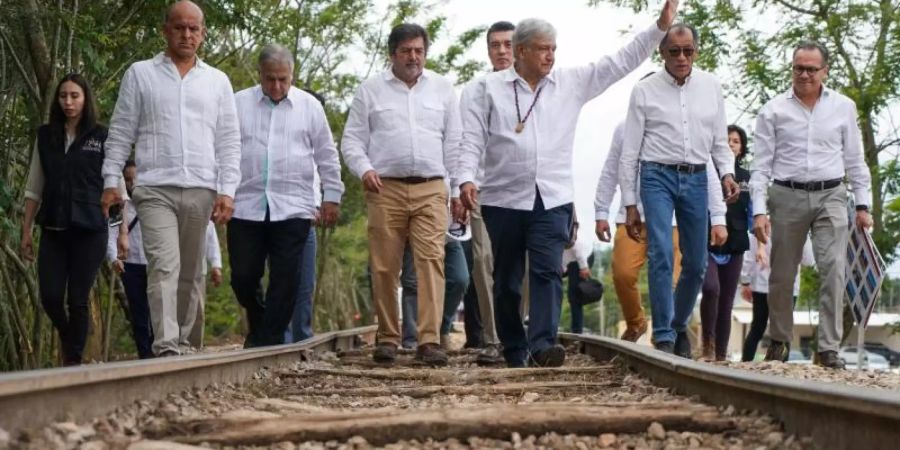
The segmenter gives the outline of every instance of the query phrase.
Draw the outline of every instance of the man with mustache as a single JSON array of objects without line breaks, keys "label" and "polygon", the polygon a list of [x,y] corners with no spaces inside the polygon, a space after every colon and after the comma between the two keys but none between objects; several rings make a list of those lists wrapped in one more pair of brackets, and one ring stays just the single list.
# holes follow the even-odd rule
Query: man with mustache
[{"label": "man with mustache", "polygon": [[417,281],[418,305],[418,346],[416,358],[430,365],[446,365],[449,357],[439,346],[439,331],[444,303],[445,276],[444,271],[444,237],[448,222],[448,189],[446,183],[453,170],[460,137],[460,124],[458,106],[452,83],[433,72],[424,69],[429,43],[428,33],[417,24],[400,24],[391,31],[387,42],[391,63],[390,68],[364,81],[355,95],[345,127],[341,149],[349,169],[362,180],[367,203],[369,248],[374,300],[378,325],[374,361],[384,363],[394,362],[401,337],[397,296],[397,285],[406,241],[411,245]]}]

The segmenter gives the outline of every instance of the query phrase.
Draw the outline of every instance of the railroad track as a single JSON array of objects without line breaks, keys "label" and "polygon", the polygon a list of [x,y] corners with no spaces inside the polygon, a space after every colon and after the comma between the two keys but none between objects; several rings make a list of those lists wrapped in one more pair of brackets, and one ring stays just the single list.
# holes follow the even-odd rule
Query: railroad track
[{"label": "railroad track", "polygon": [[402,352],[393,368],[381,367],[370,360],[374,327],[324,334],[304,343],[259,349],[0,375],[0,427],[18,437],[9,442],[12,448],[78,447],[144,449],[204,445],[221,448],[295,448],[301,442],[308,448],[366,448],[371,445],[404,448],[504,447],[539,448],[795,448],[862,449],[895,448],[900,432],[900,393],[786,379],[680,359],[626,342],[598,337],[562,334],[561,340],[571,353],[566,366],[559,368],[501,369],[476,367],[473,352],[454,351],[448,368],[429,368],[415,361],[411,352]]}]

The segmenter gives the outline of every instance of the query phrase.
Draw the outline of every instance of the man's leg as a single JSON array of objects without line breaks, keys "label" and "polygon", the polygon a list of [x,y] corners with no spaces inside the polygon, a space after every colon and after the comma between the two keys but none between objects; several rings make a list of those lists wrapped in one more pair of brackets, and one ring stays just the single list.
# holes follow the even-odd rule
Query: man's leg
[{"label": "man's leg", "polygon": [[577,287],[580,280],[580,269],[577,262],[573,261],[568,264],[566,268],[567,274],[567,292],[570,306],[571,324],[570,332],[575,333],[583,333],[583,307],[578,296],[579,295]]},{"label": "man's leg", "polygon": [[178,208],[179,249],[181,263],[178,278],[178,286],[177,290],[179,326],[179,346],[190,346],[190,338],[201,307],[201,289],[199,285],[206,282],[204,275],[206,260],[206,234],[217,193],[209,189],[195,188],[180,189],[180,200],[177,204]]},{"label": "man's leg", "polygon": [[492,254],[496,256],[493,267],[492,277],[493,283],[494,317],[498,336],[503,346],[503,353],[508,365],[515,367],[524,367],[528,353],[528,343],[520,314],[521,288],[524,275],[526,236],[530,212],[499,207],[483,206],[481,208],[492,246]]},{"label": "man's leg", "polygon": [[445,245],[445,296],[441,326],[440,332],[442,336],[449,334],[459,306],[464,296],[469,283],[469,277],[465,257],[461,243],[454,240],[448,240]]},{"label": "man's leg", "polygon": [[238,302],[246,311],[248,327],[248,334],[245,340],[245,347],[254,347],[260,345],[260,335],[262,328],[262,320],[265,308],[263,293],[262,281],[267,256],[266,251],[267,246],[264,222],[239,219],[233,219],[227,225],[227,238],[229,259],[231,267],[231,277],[230,284]]},{"label": "man's leg", "polygon": [[401,341],[402,347],[410,349],[415,349],[417,345],[417,331],[418,299],[416,273],[412,253],[411,245],[407,242],[404,249],[403,256],[403,264],[400,277],[401,289],[401,310],[402,314],[401,321]]},{"label": "man's leg", "polygon": [[151,346],[153,341],[152,328],[150,324],[150,312],[147,295],[147,265],[125,263],[125,270],[121,276],[131,316],[132,332],[139,358],[144,359],[153,357]]},{"label": "man's leg", "polygon": [[849,235],[847,211],[846,188],[842,185],[830,190],[812,193],[811,198],[816,214],[812,227],[812,241],[820,283],[819,296],[820,300],[817,351],[838,351],[842,337],[843,317],[843,295],[846,284],[845,280],[846,252]]},{"label": "man's leg", "polygon": [[152,348],[155,355],[159,355],[164,352],[178,353],[180,330],[178,322],[178,282],[182,263],[179,251],[179,206],[182,189],[174,187],[160,187],[138,186],[133,190],[133,198],[140,219],[144,250],[148,263],[148,285],[147,289],[154,340]]},{"label": "man's leg", "polygon": [[[802,256],[802,249],[807,238],[812,220],[807,191],[795,190],[777,185],[769,187],[768,199],[771,224],[771,247],[768,303],[769,311],[769,333],[772,340],[789,345],[792,341],[793,315],[792,299],[794,282]],[[836,246],[840,243],[827,243]],[[780,358],[783,355],[772,355]],[[842,253],[847,250],[842,248]],[[839,270],[843,272],[843,267]]]},{"label": "man's leg", "polygon": [[655,344],[675,342],[676,334],[671,325],[674,313],[673,292],[671,287],[673,260],[672,230],[671,223],[677,189],[677,176],[674,171],[651,164],[643,164],[640,173],[640,193],[646,221],[648,270],[648,288],[650,299],[653,333],[652,337]]},{"label": "man's leg", "polygon": [[381,193],[366,192],[368,223],[368,238],[374,303],[378,327],[375,343],[390,344],[399,347],[401,338],[399,323],[400,316],[397,298],[397,282],[402,263],[404,247],[407,239],[409,222],[409,198],[405,184],[392,180],[384,180]]},{"label": "man's leg", "polygon": [[428,344],[439,344],[439,333],[444,301],[445,280],[444,259],[445,255],[444,246],[445,234],[448,222],[447,191],[442,179],[409,186],[411,211],[409,241],[412,251],[417,280],[418,302],[417,327],[418,347]]},{"label": "man's leg", "polygon": [[546,210],[539,193],[536,199],[531,222],[527,233],[526,242],[530,265],[529,270],[530,298],[533,302],[530,306],[528,332],[530,353],[535,356],[555,345],[562,301],[562,282],[560,270],[562,263],[562,255],[569,238],[569,225],[572,219],[573,205],[569,204]]},{"label": "man's leg", "polygon": [[472,281],[474,265],[472,250],[472,241],[470,240],[461,242],[466,261],[470,282],[463,297],[464,309],[464,327],[466,338],[464,348],[479,348],[483,347],[483,338],[484,328],[482,324],[479,311],[477,291],[475,285]]},{"label": "man's leg", "polygon": [[701,289],[708,260],[709,226],[707,174],[703,172],[689,174],[678,174],[679,189],[675,205],[675,214],[679,229],[679,243],[682,255],[681,273],[674,294],[674,311],[672,327],[677,332],[685,332]]},{"label": "man's leg", "polygon": [[489,235],[482,215],[481,206],[477,205],[471,214],[473,263],[472,280],[476,290],[481,321],[484,328],[483,340],[486,345],[495,345],[499,343],[494,317],[493,284],[493,254]]},{"label": "man's leg", "polygon": [[279,221],[267,222],[266,227],[269,261],[269,274],[263,319],[262,338],[262,345],[277,345],[283,343],[283,332],[288,325],[293,314],[299,288],[299,280],[303,256],[302,254],[311,225],[311,220],[307,219],[293,218]]},{"label": "man's leg", "polygon": [[286,342],[299,342],[313,336],[312,324],[313,320],[313,297],[315,289],[316,279],[317,238],[315,228],[311,226],[303,249],[301,270],[297,298],[291,323],[286,332]]},{"label": "man's leg", "polygon": [[639,336],[646,327],[646,320],[638,287],[638,278],[641,267],[645,264],[647,257],[646,230],[642,234],[644,241],[637,242],[628,237],[625,225],[618,224],[614,238],[614,246],[612,250],[612,261],[613,281],[617,296],[627,328],[626,334],[630,336]]}]

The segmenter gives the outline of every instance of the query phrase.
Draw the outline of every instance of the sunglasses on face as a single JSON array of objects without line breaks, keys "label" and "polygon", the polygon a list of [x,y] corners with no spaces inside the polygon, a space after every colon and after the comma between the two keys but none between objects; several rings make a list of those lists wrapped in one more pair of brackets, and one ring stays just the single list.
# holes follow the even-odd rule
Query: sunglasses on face
[{"label": "sunglasses on face", "polygon": [[691,47],[671,47],[666,49],[666,53],[671,57],[676,58],[682,54],[686,57],[690,58],[695,53],[695,48]]}]

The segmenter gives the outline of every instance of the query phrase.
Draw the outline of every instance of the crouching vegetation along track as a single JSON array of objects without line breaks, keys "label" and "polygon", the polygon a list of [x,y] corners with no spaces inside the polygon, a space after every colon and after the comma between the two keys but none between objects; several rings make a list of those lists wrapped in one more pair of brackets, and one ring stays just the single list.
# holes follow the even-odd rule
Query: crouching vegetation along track
[{"label": "crouching vegetation along track", "polygon": [[[21,423],[12,447],[43,448],[50,446],[92,445],[96,448],[173,448],[177,445],[222,448],[574,448],[887,448],[899,422],[897,393],[877,391],[880,402],[866,396],[868,389],[838,390],[847,410],[866,420],[851,419],[831,408],[809,406],[835,400],[815,388],[828,388],[805,382],[802,391],[790,381],[678,359],[642,347],[603,338],[563,335],[569,354],[565,367],[516,369],[477,367],[473,351],[452,351],[449,367],[433,368],[417,363],[412,352],[402,352],[391,368],[371,361],[371,328],[324,335],[314,342],[211,356],[201,355],[157,361],[160,366],[179,364],[182,372],[163,389],[130,399],[128,383],[118,382],[123,391],[119,403],[107,404],[108,412],[89,406],[100,397],[80,397],[84,405],[96,415],[74,415],[75,422],[46,424]],[[97,383],[81,383],[82,395],[113,380],[113,375],[95,375]],[[839,423],[852,439],[835,438],[824,428]],[[229,357],[233,363],[243,357],[242,369],[225,369]],[[77,369],[82,370],[116,370],[114,365]],[[160,371],[155,378],[165,380],[168,372]],[[205,367],[188,367],[205,360]],[[191,376],[196,382],[183,384]],[[867,406],[866,414],[856,410]]]}]

